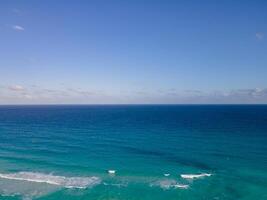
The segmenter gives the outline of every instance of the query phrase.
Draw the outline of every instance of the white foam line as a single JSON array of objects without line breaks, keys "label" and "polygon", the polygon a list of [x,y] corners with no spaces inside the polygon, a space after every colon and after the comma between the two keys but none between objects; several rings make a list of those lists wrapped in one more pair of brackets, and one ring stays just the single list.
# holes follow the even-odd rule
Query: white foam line
[{"label": "white foam line", "polygon": [[97,184],[101,182],[101,180],[97,177],[72,177],[56,176],[48,174],[37,173],[31,172],[17,172],[19,173],[1,174],[0,172],[0,178],[5,179],[23,181],[33,182],[40,183],[45,183],[53,185],[61,186],[67,188],[86,188]]},{"label": "white foam line", "polygon": [[213,174],[204,173],[200,173],[202,174],[181,174],[181,177],[185,179],[194,179],[198,178],[207,177],[211,176]]},{"label": "white foam line", "polygon": [[7,175],[3,174],[0,174],[0,178],[12,180],[26,181],[33,182],[42,183],[46,183],[54,185],[60,185],[59,183],[51,181],[40,180],[27,178],[15,177],[11,175],[13,174],[5,174]]},{"label": "white foam line", "polygon": [[175,188],[188,189],[189,187],[189,185],[177,184],[172,186]]}]

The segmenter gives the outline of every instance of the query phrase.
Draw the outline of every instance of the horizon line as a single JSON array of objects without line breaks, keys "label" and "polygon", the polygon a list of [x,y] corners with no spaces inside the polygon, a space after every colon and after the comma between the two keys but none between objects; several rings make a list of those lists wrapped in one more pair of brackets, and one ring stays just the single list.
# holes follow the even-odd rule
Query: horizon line
[{"label": "horizon line", "polygon": [[149,105],[154,106],[209,106],[218,105],[233,106],[237,105],[241,106],[252,105],[256,105],[261,106],[259,105],[267,106],[267,103],[187,103],[189,104],[183,103],[129,103],[125,104],[121,103],[115,104],[117,103],[95,104],[68,104],[64,103],[62,104],[0,104],[0,106],[151,106]]}]

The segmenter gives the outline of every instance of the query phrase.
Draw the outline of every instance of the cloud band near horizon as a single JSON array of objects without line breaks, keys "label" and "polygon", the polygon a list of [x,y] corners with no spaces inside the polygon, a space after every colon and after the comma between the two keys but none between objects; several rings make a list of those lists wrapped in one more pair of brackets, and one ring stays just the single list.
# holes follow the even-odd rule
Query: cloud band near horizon
[{"label": "cloud band near horizon", "polygon": [[74,88],[69,88],[53,89],[36,86],[25,87],[21,85],[0,86],[0,104],[244,104],[267,104],[267,88],[259,89],[261,88],[247,89],[238,89],[226,91],[212,91],[206,92],[199,90],[186,90],[180,91],[175,89],[171,89],[150,91],[143,90],[125,91],[119,91],[113,94],[107,91],[101,91],[85,90]]}]

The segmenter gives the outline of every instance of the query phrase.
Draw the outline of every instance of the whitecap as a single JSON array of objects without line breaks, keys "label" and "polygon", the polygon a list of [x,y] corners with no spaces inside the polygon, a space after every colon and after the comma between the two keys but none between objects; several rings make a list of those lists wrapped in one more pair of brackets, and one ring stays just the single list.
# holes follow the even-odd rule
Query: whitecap
[{"label": "whitecap", "polygon": [[186,189],[190,188],[189,187],[189,185],[183,184],[176,184],[172,186],[175,188]]},{"label": "whitecap", "polygon": [[195,179],[199,178],[208,177],[212,175],[213,174],[206,173],[203,173],[199,174],[181,174],[181,177],[185,179]]},{"label": "whitecap", "polygon": [[116,172],[116,170],[108,170],[108,173],[114,175]]},{"label": "whitecap", "polygon": [[167,177],[171,175],[169,173],[165,173],[165,174],[163,175]]}]

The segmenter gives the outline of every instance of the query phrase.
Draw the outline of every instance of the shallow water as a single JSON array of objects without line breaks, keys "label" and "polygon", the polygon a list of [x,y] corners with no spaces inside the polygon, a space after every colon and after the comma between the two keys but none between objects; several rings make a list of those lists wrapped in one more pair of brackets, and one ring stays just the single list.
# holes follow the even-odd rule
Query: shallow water
[{"label": "shallow water", "polygon": [[[267,199],[267,106],[260,105],[250,106],[224,106],[220,105],[208,106],[171,106],[156,105],[152,106],[0,106],[0,199],[97,199],[166,200],[178,199],[191,200],[197,199],[232,200],[260,200]],[[116,174],[109,174],[107,170],[116,170]]]}]

